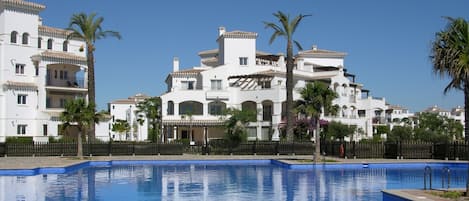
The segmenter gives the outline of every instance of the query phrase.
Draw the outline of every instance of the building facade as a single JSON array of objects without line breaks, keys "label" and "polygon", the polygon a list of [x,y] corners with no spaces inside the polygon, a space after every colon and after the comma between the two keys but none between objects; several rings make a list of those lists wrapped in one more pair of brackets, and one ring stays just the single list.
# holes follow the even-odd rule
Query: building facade
[{"label": "building facade", "polygon": [[[166,78],[167,91],[161,95],[162,105],[163,141],[169,141],[183,139],[187,139],[193,144],[202,144],[212,139],[223,138],[224,134],[222,111],[227,108],[234,108],[242,110],[253,110],[257,112],[257,121],[249,123],[247,127],[248,135],[248,140],[280,140],[282,130],[285,124],[286,118],[285,102],[286,98],[286,62],[283,54],[271,54],[256,50],[256,43],[257,33],[241,31],[235,31],[227,32],[224,27],[219,27],[217,40],[218,48],[199,52],[201,66],[180,70],[178,57],[173,59],[173,70]],[[339,121],[345,124],[357,126],[362,131],[352,140],[357,140],[372,136],[373,126],[385,123],[385,112],[387,108],[384,98],[374,98],[369,95],[369,90],[365,89],[362,84],[356,82],[356,76],[348,72],[344,65],[345,53],[320,49],[313,45],[311,49],[299,52],[295,57],[294,80],[294,99],[301,99],[299,92],[308,82],[319,80],[326,83],[340,96],[332,102],[340,109],[337,115],[322,117],[326,121]]]},{"label": "building facade", "polygon": [[[32,137],[34,141],[47,141],[50,136],[56,137],[60,134],[59,127],[60,123],[59,116],[63,110],[65,101],[77,98],[87,98],[87,68],[84,41],[75,39],[67,39],[68,31],[43,25],[39,13],[45,9],[45,5],[19,0],[0,0],[0,85],[0,142],[4,142],[7,137]],[[103,125],[97,124],[97,131],[102,130]],[[108,137],[108,132],[102,134]]]},{"label": "building facade", "polygon": [[[109,103],[109,111],[111,116],[110,125],[110,139],[118,141],[144,141],[148,140],[148,121],[145,115],[138,111],[137,107],[138,103],[150,97],[146,95],[142,94],[136,94],[136,95],[123,99],[115,100]],[[123,120],[129,124],[130,130],[126,133],[120,133],[112,131],[112,126],[119,120]]]}]

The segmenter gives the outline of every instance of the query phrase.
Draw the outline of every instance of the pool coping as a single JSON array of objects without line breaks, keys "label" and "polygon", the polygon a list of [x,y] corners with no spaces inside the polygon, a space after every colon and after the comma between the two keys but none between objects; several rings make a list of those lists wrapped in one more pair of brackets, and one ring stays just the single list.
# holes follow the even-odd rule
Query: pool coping
[{"label": "pool coping", "polygon": [[[382,190],[383,196],[389,196],[395,198],[393,199],[398,199],[404,201],[420,200],[423,201],[448,201],[448,199],[444,198],[428,193],[430,190],[426,191],[427,190],[417,189],[394,189],[390,190]],[[448,190],[452,190],[463,191],[466,189],[456,188],[452,188]]]},{"label": "pool coping", "polygon": [[285,158],[279,157],[275,158],[263,157],[247,157],[225,158],[221,157],[207,158],[182,159],[174,158],[161,158],[157,159],[118,157],[106,160],[103,158],[98,158],[91,160],[65,160],[66,163],[51,165],[43,165],[35,167],[24,167],[0,168],[0,176],[31,176],[41,174],[61,174],[73,172],[83,168],[97,166],[128,165],[185,165],[189,164],[198,165],[253,165],[270,164],[289,169],[298,170],[325,169],[329,170],[338,169],[351,169],[395,167],[404,168],[424,168],[426,165],[441,166],[449,165],[454,166],[466,166],[468,163],[461,161],[425,161],[419,160],[408,161],[404,160],[392,161],[380,161],[368,162],[364,161],[323,163],[312,163],[298,162],[298,158]]}]

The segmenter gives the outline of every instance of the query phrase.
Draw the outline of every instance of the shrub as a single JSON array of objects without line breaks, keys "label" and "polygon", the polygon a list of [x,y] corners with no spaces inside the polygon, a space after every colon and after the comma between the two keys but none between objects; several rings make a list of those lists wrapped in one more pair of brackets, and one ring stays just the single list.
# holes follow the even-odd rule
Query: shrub
[{"label": "shrub", "polygon": [[31,137],[7,137],[6,139],[6,143],[15,143],[28,144],[32,144],[33,142],[33,138]]}]

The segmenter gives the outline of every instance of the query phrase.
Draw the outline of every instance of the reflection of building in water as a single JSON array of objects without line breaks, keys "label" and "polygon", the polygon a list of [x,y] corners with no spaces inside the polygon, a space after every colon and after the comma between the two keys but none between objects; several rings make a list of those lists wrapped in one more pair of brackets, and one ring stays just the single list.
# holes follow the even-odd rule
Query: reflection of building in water
[{"label": "reflection of building in water", "polygon": [[[382,189],[403,187],[418,188],[422,186],[422,178],[421,169],[375,169],[371,168],[351,169],[333,169],[325,170],[321,168],[308,170],[294,170],[268,165],[247,166],[243,165],[188,165],[158,166],[144,165],[142,166],[123,166],[88,168],[69,174],[25,176],[0,176],[0,201],[23,200],[94,200],[147,200],[161,199],[166,200],[286,200],[371,200],[370,193],[379,194]],[[452,176],[451,186],[462,187],[466,178],[454,180]],[[435,170],[434,181],[441,181],[441,170]],[[459,175],[464,173],[463,169],[452,169],[452,174]]]}]

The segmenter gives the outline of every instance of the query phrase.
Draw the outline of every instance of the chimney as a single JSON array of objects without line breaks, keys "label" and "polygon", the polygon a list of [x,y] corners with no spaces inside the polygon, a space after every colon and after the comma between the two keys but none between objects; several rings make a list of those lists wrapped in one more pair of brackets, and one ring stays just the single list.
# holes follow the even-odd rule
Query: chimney
[{"label": "chimney", "polygon": [[220,36],[224,34],[226,30],[225,31],[225,27],[219,27],[218,29],[219,33],[219,37]]},{"label": "chimney", "polygon": [[286,67],[285,64],[285,58],[283,53],[279,53],[277,54],[279,57],[278,61],[278,65],[280,68],[284,68]]},{"label": "chimney", "polygon": [[317,51],[318,50],[317,45],[313,45],[312,48],[313,51]]},{"label": "chimney", "polygon": [[175,72],[179,71],[179,58],[178,57],[174,57],[173,60],[173,72]]}]

